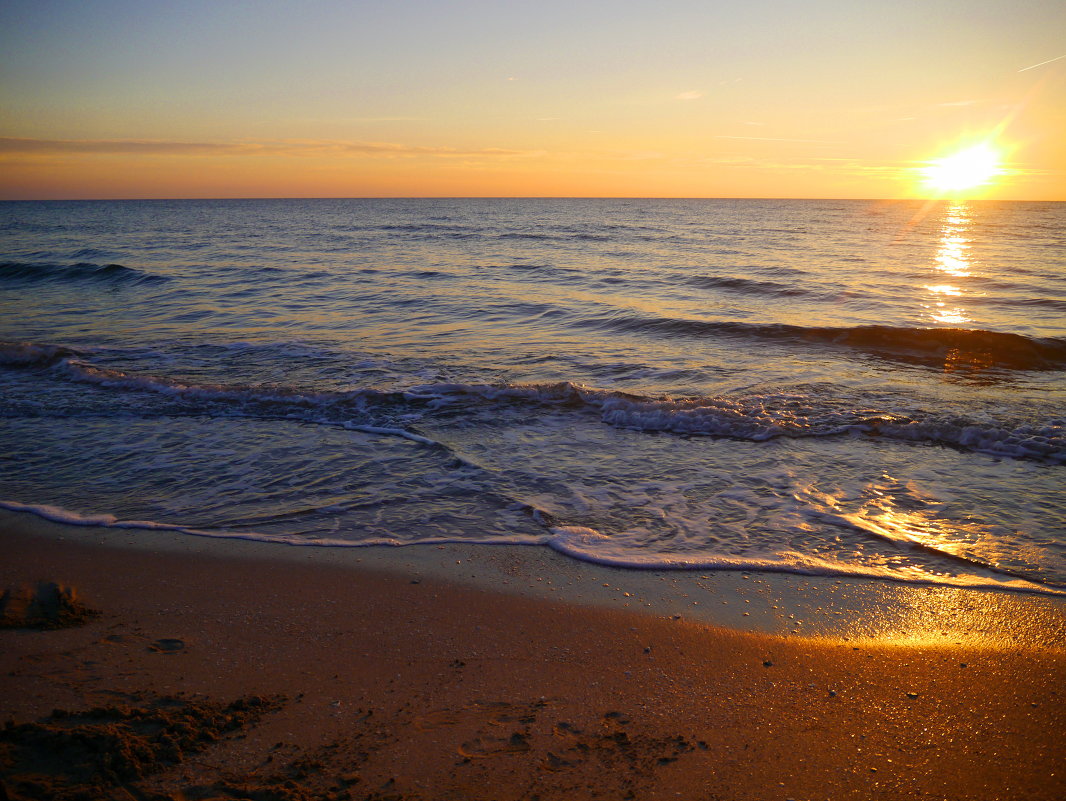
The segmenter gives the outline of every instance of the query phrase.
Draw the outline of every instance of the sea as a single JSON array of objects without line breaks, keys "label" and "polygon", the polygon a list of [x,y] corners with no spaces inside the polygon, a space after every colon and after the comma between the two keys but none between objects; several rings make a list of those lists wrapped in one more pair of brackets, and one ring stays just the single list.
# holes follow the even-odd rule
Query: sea
[{"label": "sea", "polygon": [[574,559],[631,569],[763,571],[1066,594],[1066,204],[980,201],[533,199],[289,199],[0,202],[0,506],[68,523],[157,530],[325,547],[442,543],[517,544],[553,549]]}]

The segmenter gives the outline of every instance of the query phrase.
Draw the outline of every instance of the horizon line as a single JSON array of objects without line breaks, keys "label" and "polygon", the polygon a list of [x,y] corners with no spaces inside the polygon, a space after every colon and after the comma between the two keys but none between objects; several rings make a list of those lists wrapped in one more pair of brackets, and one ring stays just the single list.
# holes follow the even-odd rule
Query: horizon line
[{"label": "horizon line", "polygon": [[183,201],[332,200],[798,200],[803,201],[928,202],[946,201],[1060,203],[1066,199],[975,198],[945,196],[933,197],[903,196],[892,197],[822,196],[781,196],[763,195],[725,196],[605,195],[392,195],[278,196],[265,196],[192,196],[172,197],[158,196],[136,197],[28,197],[0,198],[2,203],[39,202],[119,202],[152,201],[170,202]]}]

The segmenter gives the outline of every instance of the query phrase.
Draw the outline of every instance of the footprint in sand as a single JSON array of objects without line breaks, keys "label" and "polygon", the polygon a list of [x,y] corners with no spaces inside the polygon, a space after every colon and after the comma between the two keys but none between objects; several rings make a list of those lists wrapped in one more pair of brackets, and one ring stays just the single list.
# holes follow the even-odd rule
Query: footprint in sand
[{"label": "footprint in sand", "polygon": [[546,757],[541,766],[544,769],[553,772],[569,769],[574,767],[579,764],[581,760],[571,759],[567,759],[552,752],[548,752]]},{"label": "footprint in sand", "polygon": [[175,638],[163,638],[155,641],[149,646],[149,650],[156,652],[167,654],[177,653],[183,651],[186,646],[185,641]]},{"label": "footprint in sand", "polygon": [[457,711],[448,709],[442,709],[428,712],[414,718],[413,723],[414,727],[421,731],[429,731],[444,726],[455,725],[459,723],[461,710]]},{"label": "footprint in sand", "polygon": [[546,706],[548,702],[544,699],[524,706],[519,706],[506,702],[489,702],[479,701],[456,709],[447,708],[428,711],[417,716],[413,720],[414,727],[423,731],[435,729],[444,726],[458,725],[462,722],[473,720],[495,726],[508,726],[514,724],[529,725],[535,722],[537,710]]},{"label": "footprint in sand", "polygon": [[500,738],[480,737],[463,743],[458,750],[461,755],[470,758],[478,758],[511,753],[522,753],[530,750],[529,735],[521,732],[515,732],[508,738]]}]

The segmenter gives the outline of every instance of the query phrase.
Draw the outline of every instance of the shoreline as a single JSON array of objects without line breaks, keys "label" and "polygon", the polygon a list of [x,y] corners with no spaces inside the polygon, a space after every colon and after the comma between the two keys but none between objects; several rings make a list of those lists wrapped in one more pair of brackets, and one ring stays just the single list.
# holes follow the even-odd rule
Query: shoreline
[{"label": "shoreline", "polygon": [[[822,799],[932,796],[940,799],[1057,798],[1065,794],[1062,686],[1066,671],[1062,601],[1013,593],[926,587],[876,588],[867,583],[760,574],[683,576],[599,568],[541,549],[432,546],[421,551],[281,548],[274,544],[56,525],[21,513],[0,513],[3,587],[44,579],[69,584],[99,615],[83,626],[52,631],[0,630],[0,714],[18,724],[3,736],[106,724],[113,734],[131,714],[211,734],[202,741],[186,738],[163,753],[131,739],[131,753],[145,754],[128,774],[76,784],[89,798],[208,799],[450,799],[615,798]],[[29,756],[3,767],[8,798],[64,797],[63,769],[34,767],[42,795],[26,789]]]},{"label": "shoreline", "polygon": [[749,570],[669,570],[621,568],[582,561],[541,545],[429,544],[347,547],[290,544],[223,536],[205,536],[170,530],[55,522],[28,511],[0,510],[0,531],[13,530],[42,538],[151,552],[300,563],[372,571],[418,579],[426,576],[494,593],[673,618],[746,632],[792,637],[917,644],[963,644],[981,647],[1032,647],[1066,652],[1066,597],[1005,588],[967,587],[855,577],[823,576]]}]

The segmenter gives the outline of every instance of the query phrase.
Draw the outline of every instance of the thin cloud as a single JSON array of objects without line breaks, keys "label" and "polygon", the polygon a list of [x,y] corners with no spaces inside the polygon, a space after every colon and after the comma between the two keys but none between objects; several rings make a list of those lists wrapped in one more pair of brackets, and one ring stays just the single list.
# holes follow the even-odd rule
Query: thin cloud
[{"label": "thin cloud", "polygon": [[703,97],[703,93],[698,91],[687,91],[675,95],[674,99],[679,100],[686,101],[699,99]]},{"label": "thin cloud", "polygon": [[1017,71],[1019,73],[1025,72],[1066,58],[1066,54],[1064,54],[1059,56],[1024,68]]},{"label": "thin cloud", "polygon": [[826,144],[842,144],[841,142],[825,140],[790,138],[782,138],[749,136],[722,135],[718,135],[713,138],[719,139],[751,141],[763,141],[784,142],[803,143]]},{"label": "thin cloud", "polygon": [[308,140],[270,142],[196,142],[128,139],[102,140],[64,140],[0,137],[0,154],[19,154],[146,155],[227,155],[238,156],[261,155],[353,155],[459,157],[516,157],[539,155],[539,151],[524,151],[501,148],[461,149],[439,146],[418,146],[399,143],[326,141]]},{"label": "thin cloud", "polygon": [[665,158],[662,153],[655,151],[633,151],[621,155],[621,159],[629,161],[643,161],[660,160]]},{"label": "thin cloud", "polygon": [[234,152],[246,146],[232,144],[199,142],[182,142],[147,140],[62,140],[0,137],[0,153],[28,154],[43,153],[120,154],[206,154]]},{"label": "thin cloud", "polygon": [[384,122],[397,122],[420,121],[427,121],[426,117],[400,116],[379,116],[375,117],[359,117],[349,118],[354,122],[365,122],[369,123]]}]

